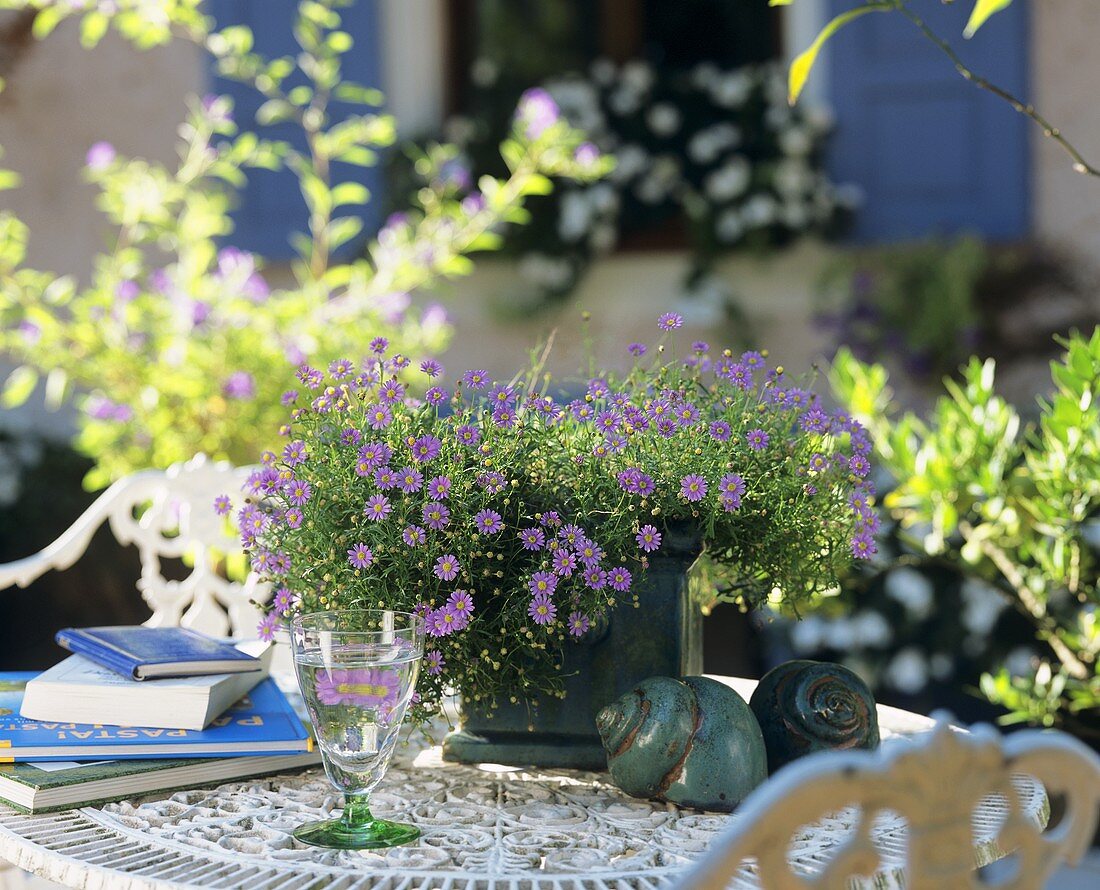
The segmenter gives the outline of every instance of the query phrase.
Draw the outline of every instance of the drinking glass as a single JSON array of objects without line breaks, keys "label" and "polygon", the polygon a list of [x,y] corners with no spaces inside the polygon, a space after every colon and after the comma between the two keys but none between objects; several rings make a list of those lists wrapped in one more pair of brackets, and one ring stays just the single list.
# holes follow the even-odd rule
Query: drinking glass
[{"label": "drinking glass", "polygon": [[424,618],[408,613],[379,610],[341,610],[306,614],[292,619],[291,637],[298,680],[319,745],[326,773],[331,783],[344,794],[345,806],[341,818],[302,824],[293,835],[305,844],[342,849],[369,849],[395,846],[415,840],[421,834],[415,826],[376,819],[369,809],[369,795],[383,777],[393,753],[408,704],[414,693],[420,660],[424,651]]}]

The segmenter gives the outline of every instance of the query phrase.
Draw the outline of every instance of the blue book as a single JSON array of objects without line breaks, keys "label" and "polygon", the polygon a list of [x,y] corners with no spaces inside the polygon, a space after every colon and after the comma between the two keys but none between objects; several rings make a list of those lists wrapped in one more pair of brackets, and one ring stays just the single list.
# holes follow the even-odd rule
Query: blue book
[{"label": "blue book", "polygon": [[55,637],[57,643],[70,651],[84,656],[129,678],[136,680],[155,678],[225,674],[258,670],[262,667],[257,659],[226,643],[188,629],[175,627],[116,626],[80,629],[69,628],[58,631]]},{"label": "blue book", "polygon": [[203,730],[174,729],[37,721],[20,716],[24,687],[38,674],[31,672],[0,673],[0,762],[47,761],[83,761],[204,757],[231,757],[311,752],[313,744],[309,734],[283,694],[271,679],[266,679]]}]

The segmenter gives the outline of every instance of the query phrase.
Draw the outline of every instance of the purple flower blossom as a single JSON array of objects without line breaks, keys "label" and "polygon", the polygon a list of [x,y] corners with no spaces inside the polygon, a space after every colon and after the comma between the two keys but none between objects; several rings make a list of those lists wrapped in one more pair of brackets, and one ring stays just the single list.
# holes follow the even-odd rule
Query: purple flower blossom
[{"label": "purple flower blossom", "polygon": [[239,400],[247,400],[253,398],[255,394],[255,381],[250,373],[243,371],[235,371],[224,381],[222,389],[224,395],[228,398]]},{"label": "purple flower blossom", "polygon": [[357,429],[349,427],[342,430],[340,436],[340,441],[343,446],[348,447],[355,447],[360,444],[362,437],[361,432]]},{"label": "purple flower blossom", "polygon": [[475,446],[479,443],[481,435],[480,430],[475,426],[467,424],[459,426],[456,430],[456,437],[461,444],[471,446]]},{"label": "purple flower blossom", "polygon": [[603,558],[604,554],[603,550],[591,540],[586,539],[577,542],[576,547],[576,552],[579,559],[585,566],[590,567],[598,565]]},{"label": "purple flower blossom", "polygon": [[426,534],[424,529],[416,525],[409,525],[402,531],[402,539],[405,544],[410,547],[414,547],[424,544],[426,540]]},{"label": "purple flower blossom", "polygon": [[354,363],[347,359],[334,360],[329,365],[329,374],[336,380],[341,380],[351,375],[355,369]]},{"label": "purple flower blossom", "polygon": [[282,616],[291,611],[295,604],[295,597],[292,591],[285,587],[280,587],[273,593],[272,606],[275,614]]},{"label": "purple flower blossom", "polygon": [[116,287],[115,294],[116,298],[119,302],[124,304],[132,302],[140,293],[140,286],[133,280],[126,279],[119,282]]},{"label": "purple flower blossom", "polygon": [[393,417],[391,409],[386,404],[372,404],[367,408],[365,413],[370,427],[376,430],[386,429],[392,421]]},{"label": "purple flower blossom", "polygon": [[263,641],[268,642],[274,640],[275,631],[279,628],[280,624],[279,616],[274,612],[270,612],[261,619],[257,626],[257,630],[258,638]]},{"label": "purple flower blossom", "polygon": [[692,342],[692,351],[698,355],[702,355],[708,352],[710,348],[709,344],[704,341],[699,340]]},{"label": "purple flower blossom", "polygon": [[430,480],[427,487],[427,491],[429,496],[436,500],[444,500],[449,497],[452,485],[450,478],[446,476],[437,476]]},{"label": "purple flower blossom", "polygon": [[425,401],[431,405],[436,406],[446,401],[448,397],[447,391],[439,387],[433,386],[426,391],[425,396]]},{"label": "purple flower blossom", "polygon": [[583,572],[582,577],[586,585],[593,590],[597,591],[606,587],[607,581],[607,573],[596,565],[588,568]]},{"label": "purple flower blossom", "polygon": [[399,694],[400,680],[397,671],[384,668],[361,668],[357,669],[330,669],[316,673],[315,692],[321,704],[375,708],[395,703]]},{"label": "purple flower blossom", "polygon": [[696,502],[702,500],[706,495],[708,488],[708,484],[704,477],[698,474],[689,474],[681,479],[680,495],[690,502]]},{"label": "purple flower blossom", "polygon": [[729,380],[736,386],[743,391],[747,391],[751,389],[754,383],[752,372],[749,366],[743,363],[733,363],[726,368],[720,375]]},{"label": "purple flower blossom", "polygon": [[610,570],[607,574],[607,583],[613,589],[621,592],[629,590],[632,580],[631,573],[624,567],[617,567]]},{"label": "purple flower blossom", "polygon": [[877,547],[872,537],[866,533],[861,533],[853,537],[851,544],[852,554],[859,559],[869,559],[877,553]]},{"label": "purple flower blossom", "polygon": [[374,555],[368,546],[363,543],[359,543],[347,550],[348,560],[352,567],[356,569],[367,569],[374,563]]},{"label": "purple flower blossom", "polygon": [[578,564],[577,556],[571,551],[566,549],[560,549],[554,555],[552,562],[553,569],[556,574],[561,577],[571,577]]},{"label": "purple flower blossom", "polygon": [[401,401],[405,393],[405,386],[393,378],[385,382],[379,389],[379,399],[384,403],[388,405],[392,405]]},{"label": "purple flower blossom", "polygon": [[395,488],[400,483],[397,475],[391,468],[384,466],[376,470],[373,477],[373,480],[380,490],[385,491]]},{"label": "purple flower blossom", "polygon": [[639,532],[636,536],[636,540],[640,549],[647,553],[655,551],[660,548],[662,539],[661,533],[652,525],[645,525],[640,528]]},{"label": "purple flower blossom", "polygon": [[98,141],[89,148],[86,154],[85,163],[88,169],[99,173],[112,165],[116,158],[116,151],[111,143],[104,141]]},{"label": "purple flower blossom", "polygon": [[217,515],[222,516],[228,515],[231,509],[232,505],[231,499],[226,495],[222,494],[214,499],[214,510]]},{"label": "purple flower blossom", "polygon": [[502,518],[499,513],[489,509],[483,509],[474,516],[474,523],[477,530],[481,534],[494,534],[500,531],[503,527]]},{"label": "purple flower blossom", "polygon": [[545,543],[545,534],[539,527],[529,527],[520,531],[519,535],[523,549],[531,551],[541,550]]},{"label": "purple flower blossom", "polygon": [[446,605],[464,618],[464,627],[470,618],[474,609],[474,601],[471,593],[465,590],[459,589],[452,592],[449,597]]},{"label": "purple flower blossom", "polygon": [[431,461],[438,457],[440,453],[442,443],[438,438],[432,435],[424,435],[413,442],[410,448],[414,461],[421,463],[426,463]]},{"label": "purple flower blossom", "polygon": [[301,528],[304,518],[303,512],[298,507],[292,507],[285,512],[284,516],[284,520],[288,528],[295,529]]},{"label": "purple flower blossom", "polygon": [[531,594],[536,596],[541,595],[552,596],[557,588],[558,578],[554,573],[542,571],[533,574],[528,585]]},{"label": "purple flower blossom", "polygon": [[574,160],[583,168],[589,168],[594,166],[600,159],[600,153],[598,148],[591,142],[582,142],[576,149],[574,153]]},{"label": "purple flower blossom", "polygon": [[516,391],[510,386],[496,384],[490,390],[487,397],[490,404],[493,408],[508,407],[512,407],[516,401],[517,395]]},{"label": "purple flower blossom", "polygon": [[285,485],[283,490],[287,500],[293,505],[299,507],[303,506],[309,501],[312,494],[312,489],[309,483],[304,481],[295,479],[288,481]]},{"label": "purple flower blossom", "polygon": [[359,459],[366,464],[368,470],[373,470],[382,466],[388,462],[392,456],[392,451],[387,444],[377,441],[372,441],[363,445],[359,450]]},{"label": "purple flower blossom", "polygon": [[537,594],[532,599],[529,606],[528,613],[537,625],[547,625],[552,623],[556,620],[557,607],[549,596],[545,594]]},{"label": "purple flower blossom", "polygon": [[283,406],[286,407],[290,406],[299,397],[299,391],[291,389],[284,392],[281,396],[280,401]]},{"label": "purple flower blossom", "polygon": [[473,390],[480,390],[486,387],[490,380],[488,372],[484,370],[467,370],[461,378],[464,385]]},{"label": "purple flower blossom", "polygon": [[575,637],[581,637],[587,632],[590,626],[590,622],[587,616],[577,610],[568,615],[567,622],[569,634]]},{"label": "purple flower blossom", "polygon": [[498,494],[505,488],[507,480],[502,474],[496,471],[491,471],[479,475],[476,480],[483,488],[491,494]]},{"label": "purple flower blossom", "polygon": [[814,472],[823,472],[828,468],[829,462],[827,456],[821,453],[813,453],[810,458],[808,465],[810,470]]},{"label": "purple flower blossom", "polygon": [[505,407],[498,407],[492,411],[492,418],[495,425],[504,429],[510,429],[514,427],[516,422],[516,414],[511,408]]},{"label": "purple flower blossom", "polygon": [[437,650],[430,650],[425,656],[426,672],[432,676],[437,676],[441,674],[445,666],[445,662],[441,653]]},{"label": "purple flower blossom", "polygon": [[847,465],[850,472],[856,476],[861,478],[866,476],[870,470],[870,465],[866,457],[861,454],[855,454],[848,460]]},{"label": "purple flower blossom", "polygon": [[411,466],[406,466],[397,472],[398,480],[398,484],[402,492],[409,494],[421,489],[423,481],[423,476],[418,470]]},{"label": "purple flower blossom", "polygon": [[448,581],[453,580],[457,575],[460,569],[460,565],[458,559],[452,554],[446,554],[437,558],[433,572],[437,578]]},{"label": "purple flower blossom", "polygon": [[746,483],[740,475],[732,473],[723,476],[719,481],[719,490],[720,500],[728,513],[740,507],[742,497],[746,489]]},{"label": "purple flower blossom", "polygon": [[830,426],[829,416],[819,407],[813,406],[802,415],[799,422],[802,429],[807,432],[825,433],[829,432]]},{"label": "purple flower blossom", "polygon": [[765,449],[769,443],[770,437],[768,433],[762,429],[757,428],[748,432],[746,438],[749,448],[755,451],[759,451]]},{"label": "purple flower blossom", "polygon": [[433,379],[441,374],[443,369],[441,364],[433,359],[427,359],[422,361],[419,367],[421,372]]},{"label": "purple flower blossom", "polygon": [[439,530],[445,528],[450,522],[450,511],[444,504],[437,502],[428,502],[423,506],[422,511],[423,520],[428,526],[434,530]]},{"label": "purple flower blossom", "polygon": [[300,440],[296,440],[287,444],[284,448],[282,454],[282,459],[284,463],[291,467],[295,467],[306,461],[308,457],[308,452],[305,442]]},{"label": "purple flower blossom", "polygon": [[324,383],[324,375],[318,370],[311,367],[307,364],[302,364],[297,368],[296,375],[299,380],[311,390],[316,390]]},{"label": "purple flower blossom", "polygon": [[667,332],[674,330],[682,326],[683,321],[683,317],[676,313],[668,312],[659,316],[657,324],[660,330]]},{"label": "purple flower blossom", "polygon": [[762,368],[765,364],[764,356],[758,351],[747,351],[741,355],[741,363],[752,369]]},{"label": "purple flower blossom", "polygon": [[641,357],[645,355],[647,348],[644,344],[635,342],[637,343],[631,343],[627,348],[629,353],[635,357]]},{"label": "purple flower blossom", "polygon": [[382,494],[374,495],[367,499],[364,509],[364,514],[367,519],[373,521],[380,521],[386,518],[392,511],[392,507],[387,497]]},{"label": "purple flower blossom", "polygon": [[385,353],[389,346],[389,341],[384,337],[375,337],[370,341],[369,348],[372,353],[379,355],[381,355]]},{"label": "purple flower blossom", "polygon": [[535,140],[560,119],[560,110],[557,104],[546,90],[536,87],[525,91],[521,97],[517,107],[516,118],[528,139]]}]

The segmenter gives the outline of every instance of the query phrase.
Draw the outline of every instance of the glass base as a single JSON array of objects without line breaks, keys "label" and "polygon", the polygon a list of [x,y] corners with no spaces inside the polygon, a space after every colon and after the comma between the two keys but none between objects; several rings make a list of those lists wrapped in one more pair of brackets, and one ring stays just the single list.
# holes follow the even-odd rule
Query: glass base
[{"label": "glass base", "polygon": [[376,819],[359,825],[350,825],[341,818],[307,823],[296,828],[292,835],[303,843],[314,846],[348,850],[356,850],[386,848],[407,844],[419,838],[421,833],[419,829],[412,825]]}]

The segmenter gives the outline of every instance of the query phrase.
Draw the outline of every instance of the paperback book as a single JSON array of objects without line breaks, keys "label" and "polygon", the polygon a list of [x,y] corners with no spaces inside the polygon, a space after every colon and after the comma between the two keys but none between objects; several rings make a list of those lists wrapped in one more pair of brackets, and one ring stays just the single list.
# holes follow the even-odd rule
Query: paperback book
[{"label": "paperback book", "polygon": [[270,645],[258,642],[240,645],[242,649],[253,653],[259,669],[247,672],[183,678],[154,679],[137,682],[80,655],[73,655],[33,679],[27,684],[20,712],[23,717],[35,721],[108,724],[157,728],[202,730],[263,680],[267,675],[272,653]]},{"label": "paperback book", "polygon": [[31,720],[19,715],[25,687],[37,675],[28,672],[0,673],[0,762],[47,761],[89,761],[111,759],[206,757],[239,757],[266,754],[295,754],[312,751],[312,740],[283,694],[269,677],[202,731],[70,722]]},{"label": "paperback book", "polygon": [[317,751],[297,754],[211,759],[178,759],[130,760],[81,763],[71,761],[0,764],[0,801],[22,812],[31,814],[94,805],[150,793],[189,789],[242,779],[285,772],[315,765],[321,761]]}]

